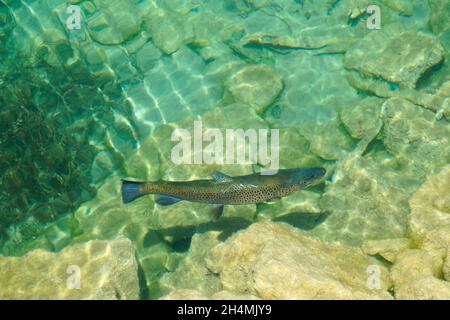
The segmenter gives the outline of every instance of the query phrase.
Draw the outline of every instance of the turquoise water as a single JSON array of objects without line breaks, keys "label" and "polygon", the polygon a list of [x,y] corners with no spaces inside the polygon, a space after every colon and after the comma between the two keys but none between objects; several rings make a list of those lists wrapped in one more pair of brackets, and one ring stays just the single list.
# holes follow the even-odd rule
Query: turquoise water
[{"label": "turquoise water", "polygon": [[[448,224],[448,188],[440,185],[442,204],[436,205],[441,218],[424,218],[420,225],[413,217],[415,196],[429,178],[446,171],[450,162],[449,6],[448,1],[364,0],[213,0],[209,1],[135,0],[0,0],[0,184],[0,265],[11,266],[13,258],[44,251],[64,254],[58,277],[67,277],[64,266],[88,263],[90,259],[71,263],[71,256],[83,251],[106,260],[111,249],[99,257],[87,242],[104,239],[114,249],[113,239],[123,236],[130,240],[130,269],[123,270],[133,290],[117,289],[116,298],[155,299],[181,289],[193,290],[205,298],[224,290],[234,293],[224,282],[224,275],[207,264],[210,250],[240,231],[266,220],[287,224],[315,239],[358,249],[391,271],[397,260],[380,251],[367,250],[369,240],[400,239],[414,249],[441,259],[434,275],[449,292],[445,249],[438,254],[422,241],[428,220],[435,226]],[[121,179],[145,181],[210,179],[216,169],[231,176],[254,173],[270,166],[259,158],[251,163],[220,163],[221,156],[212,164],[194,159],[207,148],[207,142],[191,153],[190,163],[175,163],[172,153],[179,140],[171,139],[176,129],[189,133],[193,147],[195,121],[201,123],[203,130],[215,128],[225,137],[227,128],[271,132],[268,143],[274,143],[274,129],[279,133],[279,168],[324,167],[328,174],[317,184],[273,203],[226,206],[222,217],[215,221],[209,205],[184,201],[164,208],[156,204],[152,195],[124,205],[120,194]],[[53,294],[45,285],[24,297],[18,292],[39,274],[29,269],[29,279],[12,285],[0,298],[109,298],[80,290],[74,296]],[[235,289],[262,298],[280,298],[242,289]],[[126,259],[121,254],[110,259]]]}]

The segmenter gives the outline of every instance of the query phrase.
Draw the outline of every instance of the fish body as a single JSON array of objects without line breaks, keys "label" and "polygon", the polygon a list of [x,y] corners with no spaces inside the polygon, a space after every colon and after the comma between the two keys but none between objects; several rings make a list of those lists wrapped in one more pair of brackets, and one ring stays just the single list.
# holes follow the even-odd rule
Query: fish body
[{"label": "fish body", "polygon": [[222,205],[240,205],[269,202],[275,199],[281,198],[302,189],[315,182],[324,176],[326,171],[322,168],[299,168],[295,169],[280,169],[276,175],[270,175],[252,174],[248,175],[232,177],[219,172],[214,172],[212,180],[178,181],[141,182],[123,181],[122,186],[122,197],[124,203],[128,203],[142,196],[150,194],[158,194],[159,196],[157,203],[161,205],[169,205],[177,202],[183,200],[194,202]]}]

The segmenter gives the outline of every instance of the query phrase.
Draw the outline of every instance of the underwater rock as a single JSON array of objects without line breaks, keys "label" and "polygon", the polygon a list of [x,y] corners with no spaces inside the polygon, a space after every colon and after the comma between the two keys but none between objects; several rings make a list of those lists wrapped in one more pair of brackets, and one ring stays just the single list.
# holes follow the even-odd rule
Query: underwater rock
[{"label": "underwater rock", "polygon": [[[366,13],[369,2],[368,0],[350,0],[346,2],[348,2],[348,6],[352,7],[351,8],[348,12],[348,17],[353,20],[358,18],[365,13]],[[337,1],[329,1],[335,5]]]},{"label": "underwater rock", "polygon": [[306,189],[275,201],[273,203],[260,205],[258,208],[257,217],[258,220],[277,219],[288,218],[285,216],[296,216],[300,224],[303,219],[306,224],[305,227],[308,227],[312,219],[317,218],[322,213],[319,206],[320,194],[307,190]]},{"label": "underwater rock", "polygon": [[259,300],[259,298],[253,295],[245,294],[239,294],[227,291],[221,291],[209,297],[195,290],[183,289],[175,289],[175,290],[164,296],[158,299],[163,300],[205,300],[209,299],[214,300]]},{"label": "underwater rock", "polygon": [[151,35],[156,46],[162,51],[167,54],[171,54],[177,51],[183,45],[192,41],[194,36],[192,25],[186,21],[186,17],[184,17],[180,14],[159,8],[154,10],[144,18],[145,21],[144,26],[145,30]]},{"label": "underwater rock", "polygon": [[446,166],[441,172],[436,175],[429,177],[425,183],[420,188],[410,199],[409,204],[411,208],[410,221],[411,236],[420,248],[429,251],[437,251],[445,254],[450,248],[450,195],[448,191],[450,188],[450,166]]},{"label": "underwater rock", "polygon": [[443,270],[444,278],[448,281],[450,281],[450,251],[448,251],[446,260],[444,264]]},{"label": "underwater rock", "polygon": [[401,287],[401,286],[413,281],[431,276],[435,277],[439,277],[442,269],[443,261],[441,256],[437,256],[420,249],[409,249],[400,253],[391,269],[391,277],[395,288]]},{"label": "underwater rock", "polygon": [[414,193],[409,202],[411,209],[409,225],[411,238],[419,249],[412,249],[404,251],[398,255],[391,270],[391,275],[394,285],[396,299],[450,299],[450,282],[442,279],[448,279],[448,270],[446,258],[450,249],[450,199],[448,195],[450,176],[450,166],[446,166],[439,174],[432,176]]},{"label": "underwater rock", "polygon": [[443,117],[445,117],[449,122],[450,120],[450,81],[445,81],[436,93],[435,96],[442,97],[442,99],[437,99],[436,107],[432,108],[432,109],[436,111],[436,119],[439,120]]},{"label": "underwater rock", "polygon": [[258,115],[256,111],[247,104],[241,103],[234,103],[223,106],[216,107],[204,114],[202,118],[205,128],[215,128],[217,127],[221,129],[237,129],[241,128],[245,130],[249,128],[254,129],[269,129],[268,124]]},{"label": "underwater rock", "polygon": [[140,31],[140,26],[142,21],[138,9],[133,0],[93,0],[96,11],[86,19],[89,33],[94,40],[106,45],[119,44],[129,39]]},{"label": "underwater rock", "polygon": [[[275,67],[283,75],[284,88],[277,102],[268,108],[263,116],[272,128],[280,128],[280,136],[283,135],[283,139],[287,139],[303,150],[308,147],[307,151],[303,156],[287,143],[283,151],[303,159],[311,155],[328,160],[334,160],[341,159],[354,148],[355,140],[350,137],[342,123],[339,114],[349,110],[361,100],[354,89],[347,82],[342,71],[342,57],[335,55],[312,56],[299,52],[277,56]],[[309,143],[309,147],[303,143],[305,137]],[[295,136],[290,138],[290,133]],[[283,144],[282,138],[279,144]],[[280,160],[283,161],[283,153]],[[293,159],[290,163],[294,163]]]},{"label": "underwater rock", "polygon": [[286,54],[301,50],[303,54],[343,53],[354,43],[365,34],[364,24],[352,23],[349,28],[350,20],[357,21],[359,16],[365,13],[368,5],[368,0],[329,1],[319,4],[313,2],[303,1],[299,3],[275,0],[265,2],[257,1],[246,1],[254,8],[264,7],[254,11],[245,21],[247,26],[246,34],[237,45],[246,50],[253,48],[263,48],[278,53]]},{"label": "underwater rock", "polygon": [[[448,55],[443,46],[449,47],[445,41],[445,37],[435,37],[431,35],[420,33],[414,35],[414,31],[403,31],[411,28],[394,23],[385,27],[381,30],[370,34],[384,34],[377,36],[371,36],[377,41],[387,40],[385,44],[366,43],[367,49],[360,49],[357,45],[348,52],[344,61],[347,68],[347,80],[354,87],[363,92],[369,92],[383,98],[396,97],[405,99],[438,113],[444,109],[445,101],[448,95],[435,89],[446,80],[446,75]],[[392,40],[384,39],[393,35],[403,36],[408,33],[407,41],[398,45],[395,36]],[[378,54],[386,56],[388,63],[380,62]],[[388,56],[395,53],[398,58],[392,59]],[[361,56],[359,62],[355,61],[354,56]],[[373,45],[384,51],[373,50]],[[403,46],[408,47],[412,52],[405,51]],[[367,63],[366,59],[374,59]],[[368,42],[364,38],[361,42]],[[414,46],[420,48],[415,51]],[[372,53],[366,55],[365,51]],[[356,67],[357,62],[361,65]],[[392,44],[387,44],[390,40]],[[363,67],[366,63],[368,67]],[[397,66],[403,64],[401,68]],[[395,50],[403,50],[403,52]]]},{"label": "underwater rock", "polygon": [[437,34],[442,33],[448,32],[450,28],[450,22],[448,18],[448,12],[450,12],[450,4],[448,1],[436,0],[428,0],[428,4],[430,8],[430,13],[429,24],[433,33]]},{"label": "underwater rock", "polygon": [[165,206],[155,205],[153,211],[150,215],[150,218],[155,229],[163,235],[165,240],[171,243],[189,238],[195,231],[198,226],[210,223],[216,220],[217,218],[214,205],[184,201],[183,201],[171,206]]},{"label": "underwater rock", "polygon": [[390,262],[394,262],[399,254],[406,249],[410,248],[411,244],[411,240],[407,238],[400,238],[396,239],[374,240],[368,240],[364,242],[361,248],[363,252],[369,255],[378,255]]},{"label": "underwater rock", "polygon": [[258,113],[262,112],[272,103],[273,103],[282,90],[283,86],[282,80],[278,74],[272,69],[264,65],[252,65],[243,68],[231,76],[225,84],[226,87],[236,101],[250,105]]},{"label": "underwater rock", "polygon": [[441,168],[447,164],[450,157],[450,149],[442,146],[450,146],[450,126],[445,123],[436,121],[434,113],[428,110],[419,107],[405,100],[396,98],[391,98],[384,103],[382,116],[384,124],[383,131],[383,140],[387,149],[391,154],[395,155],[396,159],[405,171],[413,172],[417,178],[424,178],[435,173]]},{"label": "underwater rock", "polygon": [[249,204],[247,205],[236,205],[224,206],[223,212],[222,215],[223,219],[237,219],[242,220],[240,219],[246,220],[250,222],[253,222],[256,215],[257,208],[257,204]]},{"label": "underwater rock", "polygon": [[[198,119],[192,117],[179,122],[170,124],[157,126],[148,140],[152,142],[160,161],[160,170],[161,178],[165,180],[180,180],[178,181],[201,179],[209,179],[213,171],[218,170],[230,175],[241,175],[253,173],[251,164],[232,164],[226,165],[218,163],[197,165],[193,164],[197,150],[192,147],[191,164],[175,164],[172,160],[172,149],[181,142],[178,137],[172,141],[171,137],[176,128],[187,130],[191,136],[191,142],[190,146],[193,147],[194,131],[194,121]],[[257,115],[253,109],[243,104],[238,103],[222,107],[216,107],[202,116],[202,129],[205,130],[209,128],[218,128],[225,139],[226,133],[225,129],[241,129],[245,130],[250,129],[268,129],[268,125]],[[199,151],[203,152],[204,148],[212,143],[204,141]]]},{"label": "underwater rock", "polygon": [[126,205],[122,204],[121,188],[121,179],[116,175],[111,175],[98,190],[97,196],[93,199],[82,204],[75,212],[75,216],[80,225],[84,233],[74,240],[81,240],[85,238],[110,239],[122,235],[128,237],[137,244],[141,244],[151,225],[150,215],[154,205],[152,201],[146,197],[141,198],[131,205]]},{"label": "underwater rock", "polygon": [[364,137],[368,132],[371,132],[381,125],[381,107],[384,101],[385,100],[375,97],[369,97],[362,100],[353,107],[349,108],[342,109],[340,113],[340,119],[351,136],[356,139],[360,139]]},{"label": "underwater rock", "polygon": [[31,54],[30,59],[32,64],[37,65],[44,62],[53,67],[67,67],[74,65],[80,61],[80,59],[74,51],[67,37],[64,32],[54,28],[47,28],[37,36],[33,38],[32,46],[30,54]]},{"label": "underwater rock", "polygon": [[137,67],[144,73],[155,65],[156,65],[159,59],[161,58],[162,54],[160,50],[152,43],[148,42],[150,43],[147,43],[138,51],[136,55],[136,59]]},{"label": "underwater rock", "polygon": [[429,277],[419,279],[415,281],[410,282],[402,286],[395,291],[395,295],[396,299],[401,300],[450,300],[450,282],[437,279],[437,278],[429,276]]},{"label": "underwater rock", "polygon": [[210,272],[206,265],[205,258],[211,249],[216,245],[220,243],[218,239],[220,232],[218,231],[211,231],[206,233],[196,234],[192,237],[190,248],[188,253],[174,272],[164,274],[160,281],[160,285],[162,292],[169,292],[169,296],[180,290],[195,290],[197,293],[208,297],[222,290],[222,286],[218,276]]},{"label": "underwater rock", "polygon": [[301,133],[302,130],[295,127],[281,127],[279,130],[279,143],[280,167],[283,168],[310,167],[318,167],[323,166],[323,160],[311,151],[311,142]]},{"label": "underwater rock", "polygon": [[336,160],[344,158],[353,148],[354,142],[345,131],[340,128],[342,124],[340,121],[338,112],[322,107],[318,106],[312,110],[308,110],[304,115],[304,120],[301,120],[301,124],[299,128],[300,133],[311,143],[311,147],[310,151],[314,154],[326,160]]},{"label": "underwater rock", "polygon": [[300,32],[294,32],[294,35],[275,33],[270,33],[258,32],[244,37],[239,43],[239,48],[258,47],[267,48],[278,53],[286,53],[297,50],[305,50],[314,55],[323,54],[345,53],[358,39],[357,35],[362,36],[361,30],[356,30],[353,28],[348,28],[348,25],[342,23],[337,25],[333,22],[324,25],[323,20],[313,27],[303,28],[298,24],[290,23],[291,28],[299,28]]},{"label": "underwater rock", "polygon": [[414,191],[415,185],[410,177],[404,175],[393,167],[389,160],[385,158],[379,159],[355,155],[341,161],[337,165],[332,181],[326,188],[320,202],[321,211],[330,214],[324,222],[311,231],[312,234],[324,240],[331,241],[339,241],[343,243],[358,246],[366,239],[376,240],[405,237],[409,214],[408,197]]},{"label": "underwater rock", "polygon": [[[232,292],[252,294],[264,299],[392,299],[387,291],[389,284],[387,269],[364,255],[360,250],[336,244],[325,243],[283,223],[260,222],[252,225],[247,229],[234,235],[225,242],[218,245],[212,249],[207,259],[207,266],[215,273],[219,274],[224,289]],[[370,265],[379,268],[381,277],[380,290],[371,290],[366,283],[369,277],[366,271]]]},{"label": "underwater rock", "polygon": [[[351,84],[362,90],[367,90],[378,95],[384,91],[392,91],[401,88],[415,88],[418,81],[428,70],[442,61],[444,57],[444,49],[440,43],[434,36],[411,30],[402,32],[399,30],[391,30],[388,28],[384,28],[375,32],[371,32],[357,43],[346,53],[344,61],[345,67],[350,71],[352,79]],[[371,82],[372,86],[369,87],[364,84],[367,78],[368,81],[375,80]]]},{"label": "underwater rock", "polygon": [[280,34],[256,33],[247,36],[240,41],[242,46],[254,45],[258,45],[275,47],[297,49],[319,49],[325,46],[321,44],[310,43],[301,38],[301,40],[298,38]]},{"label": "underwater rock", "polygon": [[[139,287],[137,271],[137,266],[131,241],[125,238],[118,238],[110,241],[95,240],[82,244],[73,245],[57,253],[53,253],[41,250],[32,251],[21,257],[0,257],[0,267],[2,271],[0,275],[0,282],[1,286],[0,299],[139,299]],[[79,289],[77,289],[77,274],[80,275]]]},{"label": "underwater rock", "polygon": [[159,298],[159,300],[205,300],[209,299],[206,296],[199,292],[195,290],[185,289],[177,289]]},{"label": "underwater rock", "polygon": [[160,177],[160,165],[158,151],[152,139],[148,139],[143,141],[138,149],[129,156],[125,163],[124,168],[126,172],[127,177],[140,181],[147,181],[158,180]]},{"label": "underwater rock", "polygon": [[212,301],[213,300],[261,300],[257,296],[248,294],[243,294],[231,292],[224,290],[219,292],[218,292],[211,296]]},{"label": "underwater rock", "polygon": [[410,16],[412,15],[414,11],[414,7],[415,7],[413,2],[409,0],[382,0],[382,4],[383,4],[388,8],[396,12],[397,12],[403,16]]},{"label": "underwater rock", "polygon": [[[52,242],[64,240],[70,238],[71,244],[92,239],[113,239],[119,236],[125,236],[132,241],[136,254],[136,258],[142,271],[148,291],[153,299],[158,293],[158,280],[161,274],[172,267],[167,265],[176,263],[176,257],[172,253],[172,248],[164,241],[163,237],[156,229],[152,214],[155,203],[147,196],[127,205],[122,204],[121,192],[120,188],[121,184],[120,177],[112,174],[99,189],[97,195],[93,200],[83,203],[76,211],[74,216],[82,232],[75,236],[66,229],[59,229],[60,232],[56,234],[48,232],[44,233]],[[143,170],[138,177],[152,177],[155,167],[147,172]]]},{"label": "underwater rock", "polygon": [[174,252],[172,247],[167,243],[157,231],[149,230],[149,231],[143,243],[141,244],[142,248],[138,249],[136,257],[142,274],[141,281],[141,290],[144,292],[143,297],[147,299],[155,299],[161,296],[162,294],[159,282],[162,275],[163,275],[167,272],[173,272],[182,259],[184,255],[178,252]]},{"label": "underwater rock", "polygon": [[450,295],[450,282],[445,281],[440,279],[442,270],[443,260],[441,255],[432,254],[426,251],[417,249],[411,249],[405,251],[398,255],[396,261],[391,270],[391,277],[394,285],[395,297],[398,299],[449,299]]},{"label": "underwater rock", "polygon": [[170,55],[163,55],[157,62],[155,66],[146,71],[142,81],[134,80],[121,85],[127,98],[130,108],[129,114],[133,114],[140,138],[147,138],[154,128],[160,124],[176,122],[202,115],[220,102],[223,96],[223,86],[219,80],[205,75],[207,65],[200,55],[190,46],[182,46],[179,50]]}]

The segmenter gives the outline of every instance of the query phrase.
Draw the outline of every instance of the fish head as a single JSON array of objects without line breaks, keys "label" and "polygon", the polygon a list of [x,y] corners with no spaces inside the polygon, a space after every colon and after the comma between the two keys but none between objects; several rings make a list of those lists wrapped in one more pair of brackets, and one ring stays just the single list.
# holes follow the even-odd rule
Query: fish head
[{"label": "fish head", "polygon": [[290,185],[298,185],[303,188],[310,185],[319,180],[326,174],[326,169],[319,167],[312,168],[306,168],[288,169],[285,173],[287,177],[287,183]]}]

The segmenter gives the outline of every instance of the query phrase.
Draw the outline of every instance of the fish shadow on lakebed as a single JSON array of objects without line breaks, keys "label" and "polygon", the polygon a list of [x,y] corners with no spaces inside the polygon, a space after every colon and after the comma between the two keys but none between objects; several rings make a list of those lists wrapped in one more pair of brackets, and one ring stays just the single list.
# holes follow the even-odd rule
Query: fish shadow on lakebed
[{"label": "fish shadow on lakebed", "polygon": [[[156,230],[151,228],[144,238],[144,247],[149,247],[157,244],[163,241],[170,245],[175,252],[188,252],[193,235],[197,233],[201,234],[210,231],[217,231],[221,232],[218,238],[222,243],[224,241],[237,231],[245,229],[255,222],[247,219],[236,217],[223,217],[218,220],[200,224],[195,226],[174,227]],[[315,213],[293,212],[273,219],[271,220],[275,222],[283,222],[293,226],[301,230],[306,231],[313,229],[326,220],[330,213]],[[173,238],[173,241],[165,241],[169,238]]]}]

